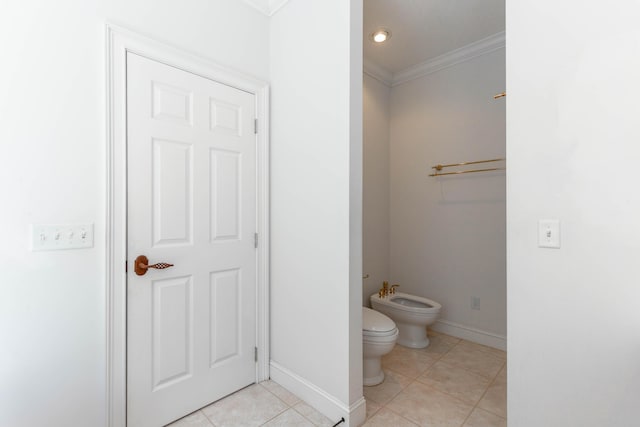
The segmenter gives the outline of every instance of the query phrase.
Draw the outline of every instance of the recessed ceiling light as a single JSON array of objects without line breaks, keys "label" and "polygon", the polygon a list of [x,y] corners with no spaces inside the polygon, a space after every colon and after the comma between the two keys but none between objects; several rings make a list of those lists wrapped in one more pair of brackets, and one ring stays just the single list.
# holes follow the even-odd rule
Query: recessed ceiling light
[{"label": "recessed ceiling light", "polygon": [[391,32],[386,29],[382,28],[377,30],[371,34],[371,40],[377,43],[381,43],[387,40],[391,37]]}]

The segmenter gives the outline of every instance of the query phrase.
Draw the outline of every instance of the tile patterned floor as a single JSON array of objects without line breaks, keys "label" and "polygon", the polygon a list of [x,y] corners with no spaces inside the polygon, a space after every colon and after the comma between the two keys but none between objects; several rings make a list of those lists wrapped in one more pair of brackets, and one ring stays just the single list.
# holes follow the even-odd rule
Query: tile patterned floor
[{"label": "tile patterned floor", "polygon": [[282,387],[273,381],[266,381],[259,384],[254,384],[185,417],[169,425],[168,427],[254,427],[262,426],[269,427],[332,427],[335,423]]},{"label": "tile patterned floor", "polygon": [[507,427],[506,396],[506,356],[505,352],[442,334],[429,331],[430,345],[425,349],[410,349],[398,346],[388,355],[383,358],[383,368],[387,377],[381,385],[363,388],[367,404],[367,421],[364,426],[369,427],[388,426]]},{"label": "tile patterned floor", "polygon": [[[506,353],[499,350],[429,331],[431,345],[425,349],[410,349],[398,346],[388,355],[383,358],[383,367],[386,374],[385,382],[377,386],[363,388],[367,404],[367,420],[364,427],[412,427],[419,426],[458,427],[506,427]],[[245,426],[286,427],[331,427],[335,421],[330,420],[272,380],[250,386],[173,423],[169,427],[241,427]]]}]

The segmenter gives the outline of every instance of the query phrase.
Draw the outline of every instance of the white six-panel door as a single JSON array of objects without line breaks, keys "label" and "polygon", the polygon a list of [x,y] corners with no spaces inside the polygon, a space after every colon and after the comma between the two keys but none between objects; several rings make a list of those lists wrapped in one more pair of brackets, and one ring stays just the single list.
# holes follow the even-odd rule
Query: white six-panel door
[{"label": "white six-panel door", "polygon": [[[254,132],[255,104],[254,95],[134,54],[127,55],[127,198],[128,202],[127,249],[127,422],[130,427],[162,426],[255,381],[254,349],[256,341],[256,252],[253,244],[256,227],[256,140]],[[140,255],[148,256],[149,264],[163,262],[175,265],[166,269],[150,269],[141,277],[134,272],[134,259]]]}]

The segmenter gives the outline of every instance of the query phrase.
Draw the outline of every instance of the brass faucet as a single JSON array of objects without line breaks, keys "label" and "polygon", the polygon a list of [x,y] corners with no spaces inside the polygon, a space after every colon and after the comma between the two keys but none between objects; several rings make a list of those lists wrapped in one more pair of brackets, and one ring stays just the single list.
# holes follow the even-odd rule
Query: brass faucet
[{"label": "brass faucet", "polygon": [[383,283],[383,287],[379,290],[378,294],[380,298],[381,298],[385,297],[389,295],[389,285],[387,281],[384,281]]},{"label": "brass faucet", "polygon": [[389,292],[391,293],[389,294],[395,294],[396,292],[396,288],[400,286],[401,285],[396,284],[394,285],[392,285]]}]

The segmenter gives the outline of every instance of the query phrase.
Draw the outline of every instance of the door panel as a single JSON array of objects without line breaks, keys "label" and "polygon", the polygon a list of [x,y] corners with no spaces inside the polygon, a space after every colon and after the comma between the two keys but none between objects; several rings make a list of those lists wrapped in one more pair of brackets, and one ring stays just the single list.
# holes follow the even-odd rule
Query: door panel
[{"label": "door panel", "polygon": [[238,357],[240,353],[239,343],[237,338],[240,334],[242,321],[241,317],[240,272],[239,268],[211,274],[210,304],[212,313],[210,331],[211,354],[210,365],[215,365],[234,357]]},{"label": "door panel", "polygon": [[[178,69],[129,53],[127,57],[127,183],[128,187],[127,364],[127,419],[130,426],[162,426],[227,395],[255,381],[254,349],[256,341],[256,252],[253,242],[256,225],[256,140],[253,130],[255,100],[253,95]],[[143,277],[134,274],[133,263],[138,254],[147,256],[150,264],[161,262],[175,264],[167,269],[149,269]]]},{"label": "door panel", "polygon": [[240,236],[241,215],[240,212],[240,169],[241,159],[239,153],[222,150],[213,149],[210,151],[211,157],[211,208],[211,219],[212,241],[227,240],[238,240]]},{"label": "door panel", "polygon": [[193,125],[192,113],[193,105],[193,93],[187,89],[172,86],[156,82],[152,82],[153,87],[152,96],[152,100],[153,106],[152,115],[154,119],[170,121],[176,123],[190,126]]},{"label": "door panel", "polygon": [[241,124],[242,114],[242,110],[241,106],[227,103],[216,99],[210,99],[210,129],[215,132],[222,133],[229,135],[242,136],[242,128]]},{"label": "door panel", "polygon": [[162,280],[153,280],[152,285],[152,297],[153,301],[152,314],[152,343],[153,379],[154,391],[187,378],[192,374],[193,344],[193,313],[192,284],[191,277],[182,277]]},{"label": "door panel", "polygon": [[175,244],[192,244],[193,207],[192,203],[193,189],[193,149],[192,144],[181,142],[153,139],[152,183],[153,205],[151,222],[153,222],[153,247]]}]

